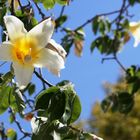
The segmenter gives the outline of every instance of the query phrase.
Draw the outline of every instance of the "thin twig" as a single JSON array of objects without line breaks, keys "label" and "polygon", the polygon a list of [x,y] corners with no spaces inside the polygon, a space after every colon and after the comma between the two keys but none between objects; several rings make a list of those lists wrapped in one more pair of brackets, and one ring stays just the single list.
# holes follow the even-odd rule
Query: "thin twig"
[{"label": "thin twig", "polygon": [[24,8],[21,3],[20,0],[18,0],[19,5],[21,9],[21,12],[24,13]]},{"label": "thin twig", "polygon": [[54,86],[54,85],[50,83],[42,77],[41,77],[39,73],[34,70],[35,75],[42,81],[47,85],[50,87]]},{"label": "thin twig", "polygon": [[15,115],[11,107],[9,107],[9,111],[11,114],[14,120],[14,121],[19,129],[22,134],[23,132],[24,136],[29,137],[31,137],[31,133],[25,131],[20,124],[18,120],[17,120]]},{"label": "thin twig", "polygon": [[25,137],[31,137],[31,133],[26,132],[22,127],[19,121],[17,120],[15,115],[10,105],[11,103],[10,99],[11,93],[10,91],[9,94],[8,98],[9,108],[9,113],[12,115],[13,119],[21,133],[23,133]]},{"label": "thin twig", "polygon": [[116,10],[116,11],[109,12],[107,13],[103,13],[95,16],[89,19],[84,23],[75,29],[75,31],[76,31],[82,28],[93,21],[94,19],[101,16],[105,16],[115,14],[120,12],[120,10]]},{"label": "thin twig", "polygon": [[[42,80],[43,89],[45,90],[46,88],[45,84]],[[39,69],[39,73],[42,78],[42,72],[40,67]]]},{"label": "thin twig", "polygon": [[115,53],[115,57],[114,55],[116,61],[120,67],[121,67],[123,71],[127,73],[126,69],[125,68],[119,60],[116,54]]},{"label": "thin twig", "polygon": [[127,72],[125,68],[119,60],[116,54],[115,53],[113,57],[102,58],[102,61],[100,62],[104,63],[104,61],[109,60],[115,60],[120,67],[121,67],[124,72]]},{"label": "thin twig", "polygon": [[22,94],[23,98],[24,96],[25,102],[26,103],[27,103],[30,108],[33,109],[35,108],[30,104],[30,102],[25,95],[26,94]]},{"label": "thin twig", "polygon": [[65,9],[65,5],[64,7],[63,5],[60,13],[60,17],[59,15],[60,18],[63,14]]},{"label": "thin twig", "polygon": [[0,68],[1,67],[8,62],[5,62],[7,61],[3,62],[4,63],[0,64]]},{"label": "thin twig", "polygon": [[105,57],[107,58],[102,58],[101,63],[104,63],[104,61],[109,60],[114,60],[116,58],[114,57]]},{"label": "thin twig", "polygon": [[10,3],[11,7],[11,15],[15,15],[14,6],[14,0],[11,0],[11,5]]},{"label": "thin twig", "polygon": [[[124,1],[120,9],[118,10],[117,10],[110,12],[99,14],[89,19],[81,25],[74,30],[76,31],[84,27],[88,24],[92,22],[95,18],[102,16],[106,16],[111,15],[118,13],[119,13],[119,18],[121,14],[122,16],[122,14],[126,9],[127,11],[127,8],[131,5],[127,5],[125,8],[126,1],[125,3]],[[123,0],[125,1],[127,0]],[[117,17],[118,19],[118,16]],[[115,20],[116,20],[116,19],[115,18]],[[114,20],[113,19],[113,21],[114,21]]]},{"label": "thin twig", "polygon": [[5,133],[4,123],[2,121],[0,124],[0,135],[2,140],[7,140],[7,135]]},{"label": "thin twig", "polygon": [[35,5],[38,10],[39,14],[41,15],[42,19],[45,19],[45,15],[42,11],[41,9],[35,1],[34,3]]}]

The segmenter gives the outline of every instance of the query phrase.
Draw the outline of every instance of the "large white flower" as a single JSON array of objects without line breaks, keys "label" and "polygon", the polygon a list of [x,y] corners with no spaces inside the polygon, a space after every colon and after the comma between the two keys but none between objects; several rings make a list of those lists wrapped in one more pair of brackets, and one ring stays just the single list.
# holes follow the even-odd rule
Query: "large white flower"
[{"label": "large white flower", "polygon": [[64,68],[64,61],[66,54],[65,50],[63,49],[61,45],[57,44],[54,40],[51,39],[54,29],[54,21],[50,18],[47,19],[43,21],[28,32],[27,31],[24,27],[24,24],[19,19],[14,16],[9,15],[4,17],[4,21],[7,29],[8,35],[10,40],[2,43],[1,47],[0,48],[0,60],[13,62],[13,66],[15,74],[16,79],[20,87],[21,86],[25,86],[30,82],[34,68],[34,67],[38,67],[42,68],[43,67],[47,67],[49,71],[50,71],[54,74],[59,76],[60,74],[60,70]]},{"label": "large white flower", "polygon": [[140,22],[130,22],[129,27],[129,29],[133,36],[135,40],[134,45],[134,47],[137,47],[140,42]]}]

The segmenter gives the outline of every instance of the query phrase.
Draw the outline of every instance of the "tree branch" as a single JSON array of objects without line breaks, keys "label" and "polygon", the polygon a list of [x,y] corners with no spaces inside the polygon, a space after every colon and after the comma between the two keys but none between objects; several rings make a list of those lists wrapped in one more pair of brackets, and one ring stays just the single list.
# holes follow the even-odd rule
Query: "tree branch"
[{"label": "tree branch", "polygon": [[38,11],[42,18],[43,19],[45,19],[45,15],[41,10],[41,9],[35,1],[34,3]]},{"label": "tree branch", "polygon": [[64,7],[63,5],[60,13],[60,17],[59,15],[60,18],[63,14],[65,9],[65,5]]},{"label": "tree branch", "polygon": [[[125,9],[126,11],[129,6],[128,4],[125,8],[126,0],[124,0],[122,5],[120,9],[118,10],[117,10],[110,12],[99,14],[89,19],[81,25],[75,29],[75,31],[79,30],[79,29],[84,27],[88,24],[92,22],[95,18],[102,16],[106,16],[111,15],[118,13],[119,13],[119,16],[118,15],[117,18],[118,20],[118,16],[119,18],[121,16]],[[116,20],[116,19],[115,18],[115,20]]]},{"label": "tree branch", "polygon": [[105,60],[115,60],[117,63],[126,74],[127,72],[125,68],[119,60],[116,54],[115,53],[113,57],[102,58],[102,61],[100,62],[104,63]]},{"label": "tree branch", "polygon": [[46,80],[43,78],[42,77],[39,73],[34,70],[35,75],[43,82],[50,87],[54,86],[54,85],[50,83]]},{"label": "tree branch", "polygon": [[13,119],[21,133],[23,133],[24,137],[31,137],[31,133],[25,131],[22,127],[19,121],[17,120],[13,110],[12,109],[10,105],[11,103],[10,99],[11,93],[10,91],[9,93],[8,99],[9,107],[9,113],[12,115]]},{"label": "tree branch", "polygon": [[11,0],[11,5],[10,3],[11,7],[11,15],[15,15],[14,6],[14,0]]}]

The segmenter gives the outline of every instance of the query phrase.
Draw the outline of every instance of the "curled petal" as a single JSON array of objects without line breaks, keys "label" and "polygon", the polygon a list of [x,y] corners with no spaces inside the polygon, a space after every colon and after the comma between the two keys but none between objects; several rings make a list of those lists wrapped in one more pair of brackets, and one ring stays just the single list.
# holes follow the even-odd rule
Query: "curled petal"
[{"label": "curled petal", "polygon": [[12,44],[9,42],[3,42],[1,46],[0,47],[0,60],[5,61],[11,61],[12,57],[11,54],[11,50]]},{"label": "curled petal", "polygon": [[52,38],[46,46],[46,48],[50,49],[56,52],[64,59],[65,59],[67,53],[66,52],[62,46],[54,41]]},{"label": "curled petal", "polygon": [[140,42],[140,22],[131,22],[129,25],[129,29],[135,40],[134,45],[135,48]]},{"label": "curled petal", "polygon": [[41,47],[45,47],[49,40],[50,40],[54,30],[54,24],[51,18],[49,18],[43,21],[39,24],[37,25],[27,33],[29,34],[27,35],[35,37],[38,41],[38,43]]},{"label": "curled petal", "polygon": [[31,81],[32,75],[34,69],[31,65],[30,67],[25,65],[22,65],[16,62],[13,62],[13,66],[16,79],[16,80],[18,83],[20,87],[24,87],[28,85],[27,84]]},{"label": "curled petal", "polygon": [[25,28],[24,29],[24,25],[23,22],[16,17],[11,15],[6,15],[8,16],[4,16],[4,20],[8,33],[9,37],[11,41],[15,40],[15,39],[23,37],[27,32]]},{"label": "curled petal", "polygon": [[47,48],[43,48],[40,52],[40,56],[34,65],[36,67],[47,67],[49,71],[58,76],[60,76],[60,70],[64,68],[64,59],[56,52]]}]

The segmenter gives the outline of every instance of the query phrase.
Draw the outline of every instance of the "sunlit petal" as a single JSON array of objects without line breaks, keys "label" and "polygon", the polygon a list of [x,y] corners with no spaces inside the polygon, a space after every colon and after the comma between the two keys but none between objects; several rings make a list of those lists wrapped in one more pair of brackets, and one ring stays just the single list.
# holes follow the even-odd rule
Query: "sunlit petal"
[{"label": "sunlit petal", "polygon": [[9,42],[3,42],[1,46],[0,47],[0,60],[5,61],[11,61],[12,57],[11,56],[11,50],[12,44]]},{"label": "sunlit petal", "polygon": [[129,29],[133,36],[135,40],[134,45],[134,47],[137,47],[140,42],[140,22],[131,22],[129,26]]},{"label": "sunlit petal", "polygon": [[64,68],[64,59],[56,52],[47,48],[43,48],[40,52],[40,56],[34,65],[34,66],[39,67],[47,67],[49,71],[58,76],[60,76],[60,70]]},{"label": "sunlit petal", "polygon": [[49,18],[43,21],[39,24],[29,31],[28,35],[31,36],[35,37],[38,41],[38,43],[41,47],[45,47],[49,40],[50,40],[54,30],[54,24],[51,18]]},{"label": "sunlit petal", "polygon": [[27,32],[25,28],[24,29],[24,25],[23,22],[16,17],[11,15],[6,15],[8,16],[4,16],[4,20],[8,33],[9,37],[11,41],[24,36]]},{"label": "sunlit petal", "polygon": [[23,86],[21,87],[27,86],[27,85],[31,80],[34,68],[31,66],[30,67],[25,65],[22,65],[16,62],[13,62],[13,66],[16,79],[17,83],[18,81],[19,86]]}]

